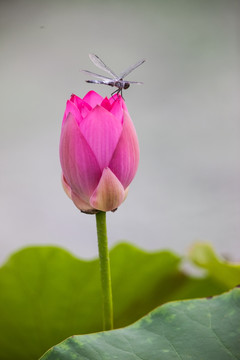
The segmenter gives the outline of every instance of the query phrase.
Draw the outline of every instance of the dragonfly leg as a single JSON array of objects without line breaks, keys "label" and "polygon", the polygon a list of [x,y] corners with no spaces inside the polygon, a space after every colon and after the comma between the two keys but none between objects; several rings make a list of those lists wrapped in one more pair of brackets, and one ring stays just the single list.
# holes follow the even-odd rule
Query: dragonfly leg
[{"label": "dragonfly leg", "polygon": [[112,93],[111,94],[112,97],[115,93],[117,96],[118,97],[120,97],[120,94],[123,100],[124,100],[122,93],[123,89],[121,88],[117,88],[117,90],[116,90]]},{"label": "dragonfly leg", "polygon": [[119,93],[120,93],[123,100],[125,100],[123,96],[123,88],[119,89],[118,95],[119,97]]},{"label": "dragonfly leg", "polygon": [[118,95],[120,91],[120,89],[118,87],[116,91],[115,89],[115,91],[111,93],[111,97],[112,96],[115,94],[117,94]]}]

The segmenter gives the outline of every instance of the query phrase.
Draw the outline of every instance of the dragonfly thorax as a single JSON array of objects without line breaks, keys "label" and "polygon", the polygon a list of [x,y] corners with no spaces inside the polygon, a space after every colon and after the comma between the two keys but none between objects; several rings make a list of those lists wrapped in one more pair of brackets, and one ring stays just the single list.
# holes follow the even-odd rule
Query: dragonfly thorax
[{"label": "dragonfly thorax", "polygon": [[121,78],[119,81],[115,81],[114,83],[114,87],[115,86],[120,89],[128,89],[130,87],[130,83],[122,80]]}]

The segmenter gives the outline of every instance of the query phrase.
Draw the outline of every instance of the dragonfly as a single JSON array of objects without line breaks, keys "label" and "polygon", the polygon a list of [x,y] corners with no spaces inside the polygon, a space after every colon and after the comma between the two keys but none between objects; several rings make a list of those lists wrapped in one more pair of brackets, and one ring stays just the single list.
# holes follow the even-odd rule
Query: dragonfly
[{"label": "dragonfly", "polygon": [[115,72],[110,69],[97,55],[93,54],[89,54],[89,58],[93,63],[95,65],[102,70],[108,73],[111,77],[104,76],[87,70],[81,70],[84,72],[100,80],[86,80],[87,83],[100,84],[102,84],[118,88],[111,95],[117,94],[117,95],[121,94],[122,97],[122,91],[129,88],[131,84],[144,84],[141,82],[123,80],[128,75],[134,70],[141,65],[147,60],[143,59],[134,64],[130,66],[118,76]]}]

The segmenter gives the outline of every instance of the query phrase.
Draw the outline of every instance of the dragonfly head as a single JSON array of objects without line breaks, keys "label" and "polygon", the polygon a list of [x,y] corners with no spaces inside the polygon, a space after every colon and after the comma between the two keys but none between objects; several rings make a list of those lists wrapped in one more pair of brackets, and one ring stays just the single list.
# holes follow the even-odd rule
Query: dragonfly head
[{"label": "dragonfly head", "polygon": [[122,88],[127,89],[130,87],[130,84],[127,82],[125,82],[124,85],[125,86]]}]

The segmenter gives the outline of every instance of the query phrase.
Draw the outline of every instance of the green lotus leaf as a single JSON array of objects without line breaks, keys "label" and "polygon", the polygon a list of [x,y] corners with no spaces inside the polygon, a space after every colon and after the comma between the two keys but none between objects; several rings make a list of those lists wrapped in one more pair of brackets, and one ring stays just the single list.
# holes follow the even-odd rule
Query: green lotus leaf
[{"label": "green lotus leaf", "polygon": [[163,305],[132,325],[122,329],[86,335],[73,336],[48,351],[40,360],[113,360],[132,360],[136,359],[147,360],[185,360],[189,359],[194,360],[233,360],[240,359],[240,289],[235,289],[230,292],[211,299],[203,299],[173,302]]}]

